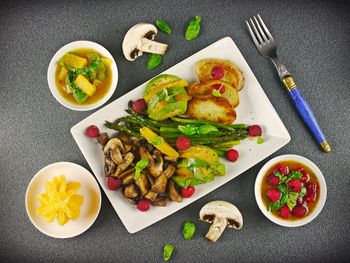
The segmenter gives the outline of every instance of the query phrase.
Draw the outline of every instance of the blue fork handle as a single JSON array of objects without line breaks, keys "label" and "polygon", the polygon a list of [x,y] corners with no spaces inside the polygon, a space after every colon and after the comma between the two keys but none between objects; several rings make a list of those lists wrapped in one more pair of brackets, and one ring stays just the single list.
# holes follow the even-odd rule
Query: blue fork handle
[{"label": "blue fork handle", "polygon": [[293,79],[291,76],[287,76],[288,79],[284,79],[282,80],[287,89],[289,93],[290,97],[299,113],[304,122],[308,127],[317,143],[318,143],[325,152],[331,152],[330,146],[323,132],[318,123],[314,114],[299,88],[297,88]]}]

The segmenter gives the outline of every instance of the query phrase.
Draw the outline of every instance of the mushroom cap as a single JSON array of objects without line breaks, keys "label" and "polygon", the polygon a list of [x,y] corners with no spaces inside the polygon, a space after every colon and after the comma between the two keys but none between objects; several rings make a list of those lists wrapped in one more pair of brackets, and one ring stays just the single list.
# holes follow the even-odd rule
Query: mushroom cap
[{"label": "mushroom cap", "polygon": [[[139,23],[130,28],[126,34],[123,41],[122,46],[123,53],[126,58],[130,61],[132,61],[143,54],[143,52],[137,48],[140,43],[142,38],[145,37],[151,40],[153,40],[155,36],[158,32],[157,28],[153,25],[148,23]],[[153,32],[152,35],[148,33]]]},{"label": "mushroom cap", "polygon": [[208,203],[204,206],[202,208],[200,211],[200,220],[210,223],[212,223],[213,222],[215,217],[221,218],[225,218],[227,221],[227,227],[230,228],[240,229],[243,225],[243,218],[241,213],[236,206],[228,202],[219,200],[217,201],[213,201]]}]

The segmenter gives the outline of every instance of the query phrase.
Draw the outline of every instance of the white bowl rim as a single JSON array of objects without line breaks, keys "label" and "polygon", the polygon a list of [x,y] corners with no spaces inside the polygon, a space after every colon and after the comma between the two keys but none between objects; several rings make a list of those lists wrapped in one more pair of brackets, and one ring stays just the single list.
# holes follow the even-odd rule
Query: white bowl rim
[{"label": "white bowl rim", "polygon": [[[48,85],[51,92],[55,99],[62,105],[70,109],[78,111],[87,111],[95,109],[101,106],[107,102],[111,97],[116,89],[118,82],[118,69],[115,61],[113,57],[109,51],[104,47],[96,42],[85,40],[78,40],[69,43],[60,48],[54,55],[51,60],[47,71],[47,75]],[[90,48],[95,50],[104,56],[110,58],[112,61],[111,69],[112,73],[112,81],[111,86],[106,95],[102,98],[96,102],[91,104],[85,105],[78,105],[71,103],[62,97],[58,90],[56,86],[55,79],[55,74],[57,63],[62,56],[68,52],[75,50],[80,48]]]},{"label": "white bowl rim", "polygon": [[[32,178],[28,185],[25,196],[25,204],[27,216],[28,216],[31,222],[36,228],[38,230],[44,234],[51,237],[59,239],[63,239],[70,238],[80,235],[89,229],[94,223],[99,215],[102,203],[102,197],[100,188],[94,176],[84,167],[78,164],[71,162],[56,162],[48,165],[39,170]],[[62,236],[55,236],[41,228],[35,221],[30,214],[28,206],[28,202],[29,190],[30,190],[33,183],[38,175],[44,171],[53,167],[54,166],[58,166],[61,165],[68,165],[77,166],[78,168],[83,170],[93,177],[94,185],[98,191],[97,191],[99,199],[98,208],[95,216],[91,221],[91,223],[81,230],[79,233],[75,233],[70,235]]]},{"label": "white bowl rim", "polygon": [[[254,188],[256,202],[259,207],[261,211],[268,219],[277,224],[282,226],[289,227],[296,227],[304,225],[310,222],[316,218],[319,214],[323,208],[327,197],[327,189],[325,179],[320,169],[310,160],[302,156],[293,154],[287,154],[275,157],[267,162],[260,170],[256,178],[255,185],[255,190]],[[293,221],[284,220],[277,217],[270,212],[268,212],[261,198],[261,184],[263,177],[268,169],[273,165],[281,161],[286,161],[288,160],[297,161],[309,167],[314,173],[319,181],[320,187],[320,194],[318,202],[313,212],[309,215],[302,219]]]}]

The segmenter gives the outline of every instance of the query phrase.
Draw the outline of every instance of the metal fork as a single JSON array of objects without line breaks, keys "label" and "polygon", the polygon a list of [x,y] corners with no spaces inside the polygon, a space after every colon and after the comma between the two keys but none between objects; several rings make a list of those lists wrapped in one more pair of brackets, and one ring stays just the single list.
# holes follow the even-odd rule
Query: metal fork
[{"label": "metal fork", "polygon": [[316,141],[326,153],[331,151],[330,146],[313,113],[306,100],[299,89],[296,85],[294,80],[292,76],[285,67],[279,60],[276,52],[277,50],[277,46],[276,42],[263,21],[259,14],[249,19],[250,23],[246,20],[249,31],[254,43],[258,50],[261,55],[270,59],[273,63],[276,68],[280,78],[282,82],[286,88],[293,102],[301,117],[311,132]]}]

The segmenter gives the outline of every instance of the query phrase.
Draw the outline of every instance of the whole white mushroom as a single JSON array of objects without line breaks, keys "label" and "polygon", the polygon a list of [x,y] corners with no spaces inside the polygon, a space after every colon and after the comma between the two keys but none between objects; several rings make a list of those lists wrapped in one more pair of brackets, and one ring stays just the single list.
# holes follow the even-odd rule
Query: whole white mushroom
[{"label": "whole white mushroom", "polygon": [[206,236],[206,238],[212,241],[212,242],[216,242],[224,231],[226,227],[228,228],[241,229],[243,225],[243,219],[242,215],[236,206],[228,202],[218,200],[220,201],[213,201],[206,204],[200,211],[200,220],[207,222],[212,224]]},{"label": "whole white mushroom", "polygon": [[158,32],[157,28],[154,25],[146,23],[139,23],[130,28],[126,34],[123,41],[122,46],[123,53],[127,60],[132,61],[143,54],[145,52],[164,55],[167,49],[168,45],[154,41],[155,36]]}]

